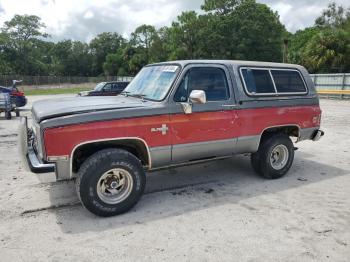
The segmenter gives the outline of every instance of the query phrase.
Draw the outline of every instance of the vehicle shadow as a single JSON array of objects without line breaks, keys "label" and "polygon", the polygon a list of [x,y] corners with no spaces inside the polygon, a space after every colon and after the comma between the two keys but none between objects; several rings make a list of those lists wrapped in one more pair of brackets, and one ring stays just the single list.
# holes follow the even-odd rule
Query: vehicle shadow
[{"label": "vehicle shadow", "polygon": [[[272,194],[294,188],[300,187],[345,175],[350,174],[350,170],[346,170],[314,161],[311,154],[305,154],[298,152],[291,170],[284,178],[276,180],[265,180],[254,173],[250,165],[250,160],[248,156],[235,156],[229,159],[216,161],[194,166],[183,167],[164,171],[160,171],[148,174],[147,186],[145,194],[137,205],[132,210],[125,214],[109,218],[100,218],[90,213],[79,204],[51,210],[57,217],[57,222],[63,233],[74,234],[89,231],[104,231],[136,224],[145,224],[152,221],[181,215],[188,212],[193,212],[230,203],[238,203],[243,200],[266,194]],[[49,192],[51,201],[57,201],[62,193],[53,188]],[[75,195],[74,186],[70,186],[69,192],[65,191],[65,197],[78,201]],[[250,207],[253,209],[258,207]]]}]

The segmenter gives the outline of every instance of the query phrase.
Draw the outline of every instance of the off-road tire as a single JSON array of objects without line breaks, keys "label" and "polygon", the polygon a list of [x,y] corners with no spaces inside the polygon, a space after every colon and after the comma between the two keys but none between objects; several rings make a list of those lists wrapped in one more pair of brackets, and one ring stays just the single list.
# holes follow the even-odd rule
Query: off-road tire
[{"label": "off-road tire", "polygon": [[[251,163],[254,170],[256,172],[263,177],[269,179],[277,179],[283,177],[289,170],[293,162],[294,158],[294,147],[292,142],[288,135],[279,133],[263,137],[261,142],[259,148],[257,152],[251,155]],[[278,145],[282,145],[286,147],[288,151],[288,158],[286,163],[282,168],[278,170],[272,167],[270,159],[273,151]]]},{"label": "off-road tire", "polygon": [[[76,190],[79,198],[83,206],[92,213],[98,216],[107,217],[121,214],[129,210],[138,202],[144,191],[146,180],[145,173],[139,159],[134,155],[125,150],[119,149],[105,149],[100,151],[99,151],[88,158],[79,169],[76,181]],[[98,196],[97,189],[97,185],[99,180],[106,171],[116,168],[126,170],[131,175],[133,182],[131,192],[126,199],[119,203],[115,204],[109,204],[105,202]]]}]

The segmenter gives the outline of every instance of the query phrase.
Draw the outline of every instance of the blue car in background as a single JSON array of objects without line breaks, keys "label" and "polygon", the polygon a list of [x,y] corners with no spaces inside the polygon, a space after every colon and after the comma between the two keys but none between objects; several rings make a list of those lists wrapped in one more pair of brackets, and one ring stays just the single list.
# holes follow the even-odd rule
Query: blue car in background
[{"label": "blue car in background", "polygon": [[12,87],[4,87],[0,86],[0,93],[7,93],[10,95],[12,103],[16,105],[17,108],[25,106],[27,103],[27,98],[25,97],[24,92],[18,90],[18,89],[16,86],[16,84],[21,82],[22,81],[13,80],[13,84]]}]

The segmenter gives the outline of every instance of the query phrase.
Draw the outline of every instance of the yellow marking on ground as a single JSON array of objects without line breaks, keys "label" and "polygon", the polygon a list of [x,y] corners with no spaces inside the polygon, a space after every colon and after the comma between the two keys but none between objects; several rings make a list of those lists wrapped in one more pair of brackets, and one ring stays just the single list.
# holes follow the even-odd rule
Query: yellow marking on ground
[{"label": "yellow marking on ground", "polygon": [[318,90],[316,91],[320,94],[338,95],[350,95],[350,90]]}]

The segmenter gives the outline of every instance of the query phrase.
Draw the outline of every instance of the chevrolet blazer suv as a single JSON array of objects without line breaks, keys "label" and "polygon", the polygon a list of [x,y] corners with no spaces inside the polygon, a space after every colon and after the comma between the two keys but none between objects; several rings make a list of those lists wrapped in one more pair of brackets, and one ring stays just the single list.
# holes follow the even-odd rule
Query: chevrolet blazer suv
[{"label": "chevrolet blazer suv", "polygon": [[77,193],[83,206],[94,214],[101,216],[112,216],[128,211],[137,203],[144,191],[147,171],[227,157],[237,154],[250,153],[252,167],[260,175],[269,179],[277,179],[286,174],[292,165],[295,149],[291,137],[297,142],[304,140],[318,140],[324,134],[320,129],[321,112],[318,97],[311,79],[306,69],[298,65],[261,62],[233,61],[212,61],[199,60],[167,62],[149,65],[143,68],[128,86],[121,95],[114,97],[75,97],[63,99],[38,101],[32,106],[32,121],[27,124],[27,118],[21,118],[20,135],[22,150],[32,171],[38,173],[55,171],[57,180],[75,179]]}]

